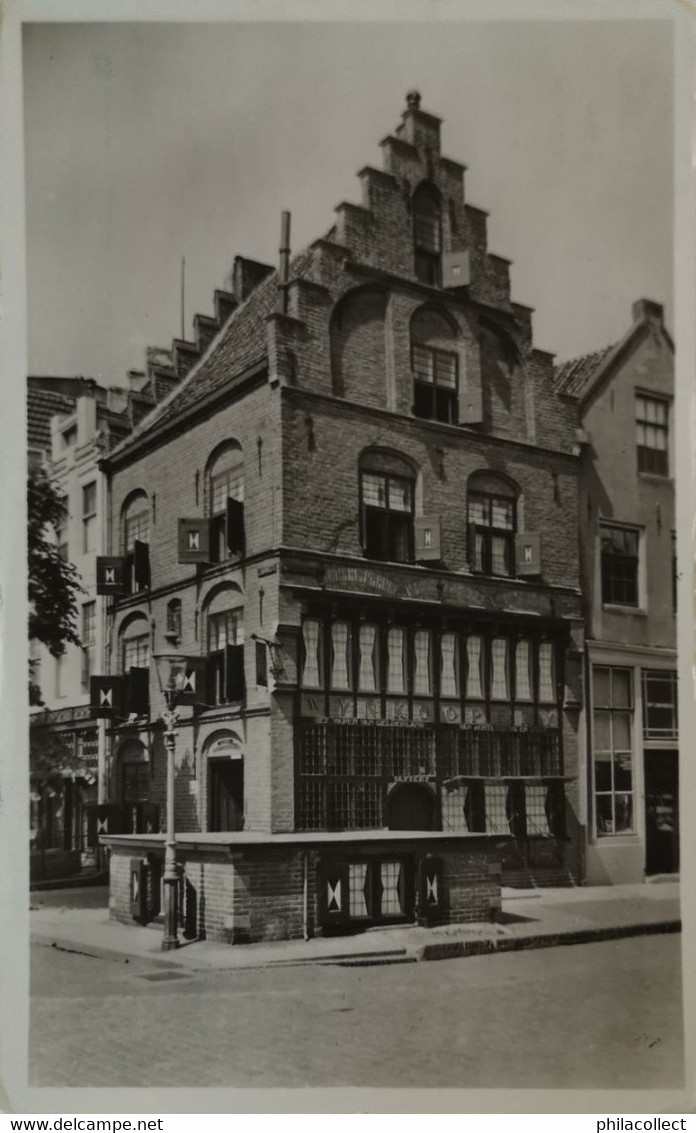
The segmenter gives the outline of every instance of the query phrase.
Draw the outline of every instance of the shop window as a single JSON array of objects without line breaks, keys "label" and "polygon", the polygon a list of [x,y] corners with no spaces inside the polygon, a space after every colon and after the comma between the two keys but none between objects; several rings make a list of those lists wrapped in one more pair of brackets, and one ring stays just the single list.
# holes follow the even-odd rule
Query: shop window
[{"label": "shop window", "polygon": [[413,655],[414,659],[413,690],[415,696],[430,696],[432,692],[431,661],[431,633],[426,630],[417,630],[414,635],[414,644]]},{"label": "shop window", "polygon": [[441,638],[440,646],[441,652],[440,691],[442,697],[459,698],[459,682],[457,636],[453,633],[444,633]]},{"label": "shop window", "polygon": [[509,641],[505,638],[493,638],[491,642],[491,700],[510,700],[509,675]]},{"label": "shop window", "polygon": [[556,688],[554,654],[554,648],[552,642],[540,642],[539,647],[539,687],[538,698],[540,703],[555,703],[557,699]]},{"label": "shop window", "polygon": [[515,645],[515,695],[517,701],[530,702],[533,698],[533,686],[531,662],[532,658],[529,639],[519,639]]},{"label": "shop window", "polygon": [[352,688],[351,671],[351,635],[349,623],[342,621],[334,621],[331,625],[331,688],[338,691],[348,691]]},{"label": "shop window", "polygon": [[644,739],[649,740],[669,739],[675,741],[678,737],[677,695],[677,672],[664,670],[642,670],[643,712],[643,729]]},{"label": "shop window", "polygon": [[602,523],[600,527],[602,598],[604,604],[619,605],[637,607],[639,592],[639,533],[637,529]]},{"label": "shop window", "polygon": [[367,558],[397,562],[412,562],[414,552],[414,479],[367,467],[361,471],[360,487],[364,553]]},{"label": "shop window", "polygon": [[516,489],[501,478],[487,474],[475,474],[469,479],[468,496],[468,534],[470,567],[475,572],[496,576],[513,576],[515,572]]},{"label": "shop window", "polygon": [[437,188],[427,183],[423,183],[416,189],[412,200],[415,273],[418,280],[431,286],[440,287],[442,278],[441,262],[442,246],[441,201]]},{"label": "shop window", "polygon": [[361,624],[359,628],[359,660],[358,691],[368,693],[375,693],[380,690],[379,667],[379,641],[378,626],[371,624]]},{"label": "shop window", "polygon": [[234,555],[243,555],[245,548],[244,513],[244,463],[241,448],[235,442],[226,445],[214,455],[206,474],[206,499],[207,513],[211,520],[210,539],[211,561],[220,562]]},{"label": "shop window", "polygon": [[208,701],[214,705],[243,701],[245,693],[244,657],[244,626],[242,609],[226,609],[219,612],[208,612]]},{"label": "shop window", "polygon": [[593,750],[596,826],[598,836],[618,835],[633,831],[633,798],[632,753],[633,705],[632,670],[627,668],[595,666],[593,670]]},{"label": "shop window", "polygon": [[640,394],[636,394],[636,433],[638,472],[662,476],[669,476],[668,428],[669,403],[664,399]]},{"label": "shop window", "polygon": [[467,680],[466,693],[467,699],[483,699],[483,659],[482,638],[478,635],[469,635],[466,640],[467,662]]},{"label": "shop window", "polygon": [[302,630],[302,650],[303,654],[302,673],[302,687],[316,689],[323,687],[323,644],[322,625],[317,619],[308,618],[303,621]]},{"label": "shop window", "polygon": [[404,629],[397,627],[391,627],[388,632],[387,645],[387,692],[396,695],[404,695],[406,691],[406,677],[405,650],[406,642]]}]

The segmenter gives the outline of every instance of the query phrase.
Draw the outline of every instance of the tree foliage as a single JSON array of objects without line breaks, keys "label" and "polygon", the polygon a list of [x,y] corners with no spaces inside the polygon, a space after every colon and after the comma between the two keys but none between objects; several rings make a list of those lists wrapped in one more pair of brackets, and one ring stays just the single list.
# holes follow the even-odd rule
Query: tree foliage
[{"label": "tree foliage", "polygon": [[29,637],[43,643],[54,657],[62,656],[67,643],[81,645],[77,630],[77,594],[82,591],[78,573],[73,565],[63,560],[52,537],[67,517],[65,505],[55,484],[41,466],[30,469],[28,484],[28,541]]}]

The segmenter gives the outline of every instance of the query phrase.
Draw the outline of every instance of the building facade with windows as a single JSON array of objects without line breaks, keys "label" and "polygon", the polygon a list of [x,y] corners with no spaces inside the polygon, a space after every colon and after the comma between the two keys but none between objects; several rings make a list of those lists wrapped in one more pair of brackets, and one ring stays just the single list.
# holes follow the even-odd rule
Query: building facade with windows
[{"label": "building facade with windows", "polygon": [[[112,516],[109,561],[118,579],[111,608],[110,659],[115,695],[127,697],[110,724],[116,793],[139,764],[150,802],[164,806],[166,762],[160,719],[163,700],[146,651],[162,652],[172,641],[206,673],[204,696],[179,710],[175,794],[178,843],[198,930],[232,941],[423,917],[437,890],[440,919],[487,917],[496,911],[500,864],[509,883],[569,883],[582,875],[584,839],[578,779],[578,726],[581,704],[583,634],[577,537],[578,457],[575,405],[554,389],[552,357],[532,344],[531,311],[510,297],[509,262],[487,251],[486,214],[464,200],[464,166],[440,153],[440,124],[411,93],[398,130],[382,141],[383,167],[361,169],[362,203],[340,203],[331,231],[269,276],[260,272],[185,380],[107,459]],[[131,916],[126,874],[136,855],[157,873],[156,842],[111,837],[115,916]],[[131,540],[133,508],[143,515],[148,517]]]},{"label": "building facade with windows", "polygon": [[587,630],[586,706],[588,822],[587,879],[595,883],[637,881],[648,875],[679,871],[678,740],[676,633],[676,557],[674,480],[673,343],[664,325],[662,306],[647,299],[634,303],[632,325],[617,345],[557,367],[557,389],[576,400],[583,434],[580,509],[580,538]]}]

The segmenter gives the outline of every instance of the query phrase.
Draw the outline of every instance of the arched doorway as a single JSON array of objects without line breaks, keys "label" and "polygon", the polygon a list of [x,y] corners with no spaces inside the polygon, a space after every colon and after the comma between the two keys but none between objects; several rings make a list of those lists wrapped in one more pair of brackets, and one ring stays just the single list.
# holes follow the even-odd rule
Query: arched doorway
[{"label": "arched doorway", "polygon": [[436,814],[435,797],[428,785],[417,783],[403,783],[394,787],[387,798],[387,822],[389,830],[436,830]]},{"label": "arched doorway", "polygon": [[241,740],[236,733],[229,731],[217,732],[206,745],[204,753],[207,761],[207,774],[208,830],[212,832],[221,831],[241,831],[244,826],[244,763]]}]

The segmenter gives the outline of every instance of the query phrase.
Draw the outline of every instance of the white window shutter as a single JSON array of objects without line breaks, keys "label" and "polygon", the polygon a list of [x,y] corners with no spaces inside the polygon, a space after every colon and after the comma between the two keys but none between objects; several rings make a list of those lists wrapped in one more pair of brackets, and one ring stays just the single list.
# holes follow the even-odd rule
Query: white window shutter
[{"label": "white window shutter", "polygon": [[516,574],[518,577],[537,576],[541,574],[541,561],[540,538],[539,533],[522,532],[517,535],[515,541]]},{"label": "white window shutter", "polygon": [[441,549],[440,517],[417,517],[414,521],[415,558],[417,562],[428,561],[438,561],[442,558]]}]

